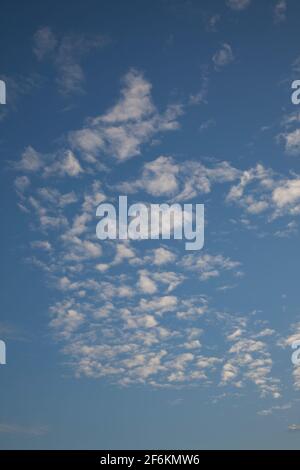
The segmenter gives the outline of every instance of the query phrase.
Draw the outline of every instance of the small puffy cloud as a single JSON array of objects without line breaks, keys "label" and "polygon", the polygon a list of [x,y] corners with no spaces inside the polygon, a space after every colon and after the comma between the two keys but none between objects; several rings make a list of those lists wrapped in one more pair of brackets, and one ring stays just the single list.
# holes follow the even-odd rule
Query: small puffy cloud
[{"label": "small puffy cloud", "polygon": [[29,187],[30,183],[30,181],[28,177],[26,176],[20,176],[15,179],[14,183],[16,190],[22,193],[23,192]]},{"label": "small puffy cloud", "polygon": [[166,249],[167,248],[159,247],[161,248],[154,249],[153,252],[154,257],[153,260],[154,265],[159,266],[167,264],[175,261],[176,259],[176,255],[172,252],[171,251]]},{"label": "small puffy cloud", "polygon": [[126,318],[127,327],[130,328],[154,328],[157,324],[157,322],[153,315],[145,314],[147,315],[137,316],[136,317],[130,316]]},{"label": "small puffy cloud", "polygon": [[68,150],[69,151],[64,152],[61,156],[57,157],[55,162],[44,169],[44,176],[49,177],[47,176],[55,175],[63,177],[64,176],[77,177],[83,170],[78,160],[72,151]]},{"label": "small puffy cloud", "polygon": [[300,129],[296,129],[296,130],[289,132],[284,133],[279,136],[280,137],[284,140],[285,144],[285,150],[288,155],[295,156],[299,156],[300,154]]},{"label": "small puffy cloud", "polygon": [[79,148],[83,152],[89,155],[97,154],[98,150],[103,148],[105,144],[104,140],[96,129],[85,128],[70,134],[70,140],[73,146]]},{"label": "small puffy cloud", "polygon": [[192,271],[199,273],[200,279],[204,281],[214,278],[219,277],[222,271],[230,271],[238,268],[241,266],[240,262],[234,261],[229,258],[226,258],[221,255],[214,256],[209,254],[201,254],[199,255],[188,255],[183,258],[180,264],[185,270]]},{"label": "small puffy cloud", "polygon": [[124,242],[125,243],[118,243],[116,247],[116,250],[115,257],[112,263],[113,265],[117,265],[127,260],[131,260],[135,258],[135,252],[130,246],[128,243]]},{"label": "small puffy cloud", "polygon": [[235,331],[227,336],[227,340],[229,341],[233,341],[235,340],[243,334],[243,330],[241,328],[237,328]]},{"label": "small puffy cloud", "polygon": [[[67,150],[48,155],[43,155],[35,150],[33,147],[29,146],[24,151],[21,156],[21,158],[18,162],[14,164],[14,167],[19,170],[30,173],[36,173],[41,172],[44,177],[56,176],[65,177],[63,176],[75,177],[84,171],[83,170],[79,161],[71,150]],[[20,190],[22,185],[23,190],[28,186],[29,180],[26,176],[21,176],[15,182],[16,188]]]},{"label": "small puffy cloud", "polygon": [[223,43],[220,48],[214,55],[212,59],[215,67],[217,70],[223,67],[228,65],[234,61],[234,57],[231,46],[227,43]]},{"label": "small puffy cloud", "polygon": [[154,311],[158,314],[163,314],[163,313],[172,311],[176,308],[178,300],[175,296],[164,296],[160,297],[156,297],[150,300],[141,299],[140,304],[140,309],[143,311]]},{"label": "small puffy cloud", "polygon": [[52,30],[48,27],[43,27],[36,31],[34,35],[34,53],[39,60],[41,60],[48,54],[53,52],[57,45],[57,40]]},{"label": "small puffy cloud", "polygon": [[144,190],[153,196],[170,195],[174,194],[178,189],[178,183],[177,176],[179,172],[179,167],[171,157],[161,156],[156,159],[144,165],[141,178],[132,183],[133,182],[126,182],[119,185],[119,189],[128,192],[135,192],[139,190]]},{"label": "small puffy cloud", "polygon": [[202,132],[203,132],[212,127],[215,127],[216,125],[216,121],[213,119],[209,119],[205,121],[199,126],[199,131]]},{"label": "small puffy cloud", "polygon": [[296,203],[300,200],[300,179],[296,179],[288,180],[283,183],[279,186],[275,188],[272,194],[272,198],[275,204],[280,208]]},{"label": "small puffy cloud", "polygon": [[156,283],[150,278],[146,270],[141,270],[139,273],[139,277],[138,286],[142,293],[145,294],[153,294],[157,292],[157,287]]},{"label": "small puffy cloud", "polygon": [[78,238],[74,238],[73,243],[69,246],[69,250],[65,253],[64,259],[68,261],[78,261],[76,262],[87,260],[99,258],[102,254],[102,249],[100,244],[87,240],[82,240]]},{"label": "small puffy cloud", "polygon": [[65,173],[70,176],[76,176],[83,171],[77,159],[73,153],[74,152],[69,151],[65,153],[65,157],[62,163],[62,172]]},{"label": "small puffy cloud", "polygon": [[199,340],[195,340],[191,341],[184,343],[184,347],[188,350],[189,349],[199,349],[201,348],[201,344]]},{"label": "small puffy cloud", "polygon": [[275,23],[281,23],[285,21],[286,19],[287,5],[287,1],[285,0],[278,0],[274,8],[274,19]]},{"label": "small puffy cloud", "polygon": [[52,247],[49,241],[36,240],[38,241],[33,241],[31,244],[32,247],[38,249],[46,251],[51,251],[52,249]]},{"label": "small puffy cloud", "polygon": [[208,30],[208,31],[215,32],[217,31],[217,27],[221,19],[221,17],[219,14],[216,14],[209,16],[206,22],[206,26]]},{"label": "small puffy cloud", "polygon": [[228,362],[223,366],[222,375],[222,383],[223,385],[228,382],[231,381],[237,377],[239,370],[236,366],[229,362]]},{"label": "small puffy cloud", "polygon": [[40,170],[43,164],[43,160],[42,155],[37,152],[33,147],[29,146],[24,150],[24,151],[21,157],[21,160],[15,165],[18,170],[21,170],[27,172],[36,172]]},{"label": "small puffy cloud", "polygon": [[160,157],[152,162],[145,164],[144,169],[143,180],[146,185],[147,192],[152,195],[172,194],[177,190],[178,186],[176,176],[178,173],[179,169],[177,165],[173,163],[172,159],[165,157]]},{"label": "small puffy cloud", "polygon": [[100,263],[95,266],[95,269],[101,272],[102,273],[106,272],[109,268],[110,267],[108,263]]},{"label": "small puffy cloud", "polygon": [[300,71],[300,56],[298,56],[294,61],[292,65],[292,69],[295,75],[298,78],[297,74],[298,75]]},{"label": "small puffy cloud", "polygon": [[240,11],[245,9],[250,5],[251,1],[252,0],[227,0],[227,5],[233,10]]},{"label": "small puffy cloud", "polygon": [[159,283],[163,283],[162,284],[167,286],[167,293],[169,293],[175,289],[178,285],[182,283],[185,278],[181,273],[177,273],[170,271],[164,271],[162,272],[156,272],[152,274],[153,279]]},{"label": "small puffy cloud", "polygon": [[65,337],[69,337],[74,331],[78,329],[80,325],[84,322],[84,315],[79,312],[73,308],[71,302],[67,301],[62,302],[58,303],[50,309],[51,313],[53,317],[50,324],[53,328],[57,329],[60,335]]}]

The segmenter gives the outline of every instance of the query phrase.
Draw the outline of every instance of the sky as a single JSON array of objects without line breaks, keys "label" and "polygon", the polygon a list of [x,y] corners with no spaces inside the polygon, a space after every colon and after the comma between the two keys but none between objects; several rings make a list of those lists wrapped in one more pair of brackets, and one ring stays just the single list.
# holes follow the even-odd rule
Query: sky
[{"label": "sky", "polygon": [[[1,298],[0,339],[6,342],[7,365],[0,365],[0,449],[297,449],[300,445],[300,366],[292,364],[292,343],[300,338],[299,290],[300,138],[300,105],[292,104],[292,81],[300,78],[299,22],[300,6],[296,0],[142,0],[30,1],[2,0],[0,7],[0,79],[6,83],[6,104],[0,105],[1,199]],[[96,236],[96,209],[102,202],[117,204],[119,195],[127,195],[129,203],[162,204],[205,204],[205,242],[202,251],[186,251],[182,240],[99,240]]]}]

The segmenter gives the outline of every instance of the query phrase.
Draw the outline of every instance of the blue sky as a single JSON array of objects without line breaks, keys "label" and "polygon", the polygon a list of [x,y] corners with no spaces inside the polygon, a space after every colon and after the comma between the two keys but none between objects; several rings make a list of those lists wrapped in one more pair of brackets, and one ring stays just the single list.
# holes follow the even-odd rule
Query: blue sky
[{"label": "blue sky", "polygon": [[[1,78],[7,85],[7,104],[0,107],[1,194],[1,307],[0,338],[7,344],[7,365],[0,367],[0,448],[184,448],[298,448],[300,435],[288,427],[300,423],[299,403],[300,369],[291,363],[291,343],[300,337],[299,294],[300,108],[291,102],[291,82],[300,77],[299,25],[300,7],[295,0],[145,1],[88,1],[2,2],[0,8]],[[205,203],[205,247],[200,252],[186,252],[182,241],[99,241],[96,237],[96,208],[102,201],[115,203],[120,194],[127,195],[130,203]]]}]

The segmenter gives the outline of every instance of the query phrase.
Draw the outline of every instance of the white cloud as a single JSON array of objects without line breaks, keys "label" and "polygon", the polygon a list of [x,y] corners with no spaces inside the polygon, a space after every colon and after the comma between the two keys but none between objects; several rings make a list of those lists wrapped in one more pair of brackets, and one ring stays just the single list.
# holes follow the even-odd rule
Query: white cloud
[{"label": "white cloud", "polygon": [[84,172],[78,160],[72,151],[66,150],[61,156],[59,155],[53,163],[46,167],[43,173],[45,177],[53,175],[61,176],[62,177],[67,176],[71,177],[75,177]]},{"label": "white cloud", "polygon": [[136,317],[128,316],[126,319],[127,327],[130,328],[154,328],[157,324],[157,322],[154,316],[146,314],[147,315],[137,316]]},{"label": "white cloud", "polygon": [[35,172],[41,169],[41,168],[43,164],[43,159],[41,155],[37,152],[30,146],[25,149],[21,157],[20,163],[19,161],[16,165],[17,169],[22,171]]},{"label": "white cloud", "polygon": [[22,193],[23,192],[29,187],[30,183],[30,179],[26,176],[20,176],[16,178],[14,183],[16,190]]},{"label": "white cloud", "polygon": [[237,321],[238,326],[226,337],[229,342],[229,349],[226,358],[226,362],[223,367],[221,385],[230,384],[239,388],[244,387],[246,382],[250,381],[254,383],[260,391],[262,397],[269,395],[278,400],[281,394],[279,381],[271,376],[273,363],[272,358],[266,338],[271,337],[269,329],[257,331],[251,331],[249,323],[250,318],[233,319],[233,323]]},{"label": "white cloud", "polygon": [[119,185],[119,189],[128,192],[135,192],[138,190],[144,190],[153,196],[170,195],[174,194],[178,189],[178,183],[177,176],[179,171],[179,167],[171,157],[161,156],[157,158],[157,159],[145,164],[143,170],[141,178],[133,183],[127,182]]},{"label": "white cloud", "polygon": [[287,3],[287,1],[285,0],[278,0],[274,8],[274,19],[275,23],[281,23],[285,21],[286,21]]},{"label": "white cloud", "polygon": [[241,266],[240,262],[234,261],[229,258],[226,258],[221,255],[217,255],[215,256],[207,254],[202,253],[199,255],[186,255],[180,263],[183,269],[198,272],[201,280],[205,281],[211,278],[220,277],[221,271],[228,270],[233,270]]},{"label": "white cloud", "polygon": [[70,133],[69,138],[71,145],[82,153],[83,158],[98,157],[104,154],[114,157],[118,160],[122,161],[135,156],[140,155],[142,145],[151,141],[155,134],[162,132],[176,130],[179,126],[177,119],[182,113],[182,108],[178,105],[172,105],[168,106],[165,112],[160,114],[153,103],[151,93],[151,85],[140,72],[133,69],[128,72],[123,80],[123,86],[120,99],[113,108],[109,109],[106,113],[89,120],[89,125],[75,132]]},{"label": "white cloud", "polygon": [[[204,279],[239,274],[240,263],[220,254],[212,255],[205,253],[191,256],[162,246],[143,251],[139,243],[107,242],[100,243],[95,237],[95,207],[107,198],[102,186],[106,183],[92,182],[88,164],[105,154],[114,155],[107,143],[108,136],[123,135],[137,142],[135,149],[129,151],[124,140],[121,154],[116,153],[117,159],[128,158],[141,150],[141,146],[162,130],[177,128],[179,111],[171,107],[161,114],[154,105],[151,95],[151,85],[139,72],[131,71],[126,77],[119,101],[105,113],[89,121],[84,129],[69,136],[75,148],[62,150],[52,155],[36,156],[32,148],[23,160],[21,179],[15,183],[20,201],[33,213],[32,226],[35,231],[38,220],[38,234],[31,246],[38,252],[34,262],[48,273],[50,282],[64,300],[53,304],[50,311],[52,332],[61,340],[63,353],[76,375],[97,378],[104,377],[111,382],[126,385],[141,383],[157,387],[168,387],[203,383],[215,386],[220,383],[242,388],[249,381],[255,384],[261,393],[277,396],[280,388],[271,375],[272,362],[267,344],[273,336],[265,324],[259,331],[248,332],[246,321],[236,322],[237,315],[215,310],[205,293]],[[242,205],[254,216],[268,208],[283,210],[288,204],[279,203],[278,188],[285,189],[287,181],[261,165],[243,172],[226,162],[177,161],[169,156],[160,156],[154,160],[144,163],[136,178],[133,170],[132,180],[123,182],[136,191],[145,191],[153,197],[160,196],[183,200],[210,193],[215,184],[232,184],[227,200]],[[74,189],[64,193],[59,190],[66,183],[57,176],[75,177],[81,175],[82,179],[69,181]],[[213,352],[206,337],[207,332],[211,337],[222,337],[224,341],[214,345]],[[40,184],[28,184],[24,171],[38,173],[29,177],[33,180],[40,178]],[[187,296],[181,283],[191,281]],[[45,237],[50,226],[52,231],[48,243]],[[45,176],[55,176],[45,184]]]},{"label": "white cloud", "polygon": [[[206,104],[207,103],[207,99],[209,84],[209,76],[207,67],[204,67],[202,71],[201,77],[201,86],[200,90],[196,93],[195,94],[191,94],[189,98],[189,104],[194,105]],[[217,17],[213,17],[211,18],[215,18]]]},{"label": "white cloud", "polygon": [[166,249],[167,248],[159,247],[161,248],[154,249],[153,252],[154,257],[153,260],[154,265],[159,266],[167,264],[175,261],[176,259],[176,255],[172,252],[171,251]]},{"label": "white cloud", "polygon": [[[84,171],[82,168],[80,163],[74,154],[71,150],[67,150],[48,155],[43,155],[30,146],[25,149],[26,150],[22,153],[20,161],[14,164],[15,168],[24,172],[37,173],[41,172],[44,177],[58,176],[62,177],[67,176],[72,177],[76,177]],[[23,189],[25,189],[24,182],[25,184],[25,176],[19,178],[16,182],[20,186],[23,182]],[[27,177],[26,184],[29,180]]]},{"label": "white cloud", "polygon": [[59,331],[61,335],[65,337],[69,337],[74,331],[78,329],[80,325],[84,322],[84,315],[73,308],[72,303],[68,301],[64,301],[56,304],[55,306],[51,307],[50,311],[53,317],[50,324],[51,326]]},{"label": "white cloud", "polygon": [[51,251],[52,249],[52,247],[48,240],[38,240],[33,242],[32,241],[31,245],[34,249],[35,248],[47,251]]},{"label": "white cloud", "polygon": [[154,281],[150,278],[146,270],[141,270],[139,273],[139,277],[138,286],[143,294],[153,294],[157,292],[157,287]]},{"label": "white cloud", "polygon": [[233,363],[228,362],[223,366],[222,375],[222,384],[224,384],[229,381],[231,381],[237,377],[239,371],[237,367],[232,364]]},{"label": "white cloud", "polygon": [[296,156],[300,155],[300,129],[296,129],[296,130],[289,132],[284,133],[279,136],[284,140],[285,144],[285,150],[288,155]]},{"label": "white cloud", "polygon": [[161,314],[172,311],[176,308],[178,301],[177,297],[175,296],[164,296],[160,297],[156,297],[150,300],[142,299],[141,300],[139,305],[141,310],[144,311],[154,311],[158,314]]},{"label": "white cloud", "polygon": [[250,5],[251,1],[252,0],[227,0],[227,5],[232,9],[238,11],[240,11],[245,9]]},{"label": "white cloud", "polygon": [[185,278],[181,273],[177,273],[169,271],[164,271],[162,272],[156,272],[152,274],[153,279],[159,283],[165,284],[167,287],[167,293],[169,293],[176,289],[178,285],[179,285],[183,282]]},{"label": "white cloud", "polygon": [[121,263],[125,260],[130,260],[134,258],[135,258],[135,252],[130,246],[128,242],[123,242],[125,243],[118,243],[116,247],[116,252],[115,257],[112,263],[113,265],[117,265]]},{"label": "white cloud", "polygon": [[150,162],[143,165],[141,176],[133,181],[127,181],[117,185],[117,190],[132,193],[143,190],[153,196],[172,195],[174,201],[183,201],[194,198],[199,194],[209,193],[213,185],[222,183],[231,182],[240,177],[241,172],[225,161],[212,164],[211,167],[206,166],[200,162],[192,161],[186,161],[181,164],[176,162],[172,157],[161,156]]},{"label": "white cloud", "polygon": [[57,45],[57,40],[55,36],[49,27],[43,27],[36,31],[34,38],[34,52],[38,59],[41,60],[48,54],[53,52]]},{"label": "white cloud", "polygon": [[6,423],[0,423],[0,434],[20,434],[30,436],[38,437],[47,434],[48,430],[49,429],[45,426],[28,426],[16,424]]},{"label": "white cloud", "polygon": [[291,408],[292,407],[291,403],[286,403],[288,404],[272,406],[271,408],[262,410],[257,413],[258,415],[265,416],[273,415],[274,411],[285,411]]},{"label": "white cloud", "polygon": [[125,122],[132,120],[140,120],[156,112],[155,108],[151,98],[151,86],[150,82],[146,81],[142,75],[133,70],[132,70],[123,78],[124,86],[121,92],[121,97],[118,103],[103,116],[98,119],[110,124]]},{"label": "white cloud", "polygon": [[214,55],[212,59],[216,69],[219,69],[223,67],[228,65],[234,61],[234,57],[231,46],[227,43],[223,43],[220,48]]},{"label": "white cloud", "polygon": [[293,204],[297,203],[300,199],[300,179],[297,178],[289,180],[283,182],[275,188],[272,194],[272,198],[275,204],[280,208]]},{"label": "white cloud", "polygon": [[221,19],[221,15],[217,14],[213,14],[215,15],[212,15],[207,19],[206,26],[208,30],[208,31],[215,32],[217,31],[217,27]]},{"label": "white cloud", "polygon": [[199,130],[201,132],[203,132],[212,127],[215,127],[216,125],[216,121],[213,119],[209,119],[205,121],[200,125]]},{"label": "white cloud", "polygon": [[237,204],[243,208],[247,213],[253,215],[268,214],[268,221],[271,221],[280,216],[287,215],[294,216],[300,213],[300,204],[297,204],[300,196],[300,192],[299,178],[295,175],[289,178],[276,174],[273,170],[264,168],[260,163],[257,166],[243,172],[237,185],[232,186],[226,198],[227,202]]}]

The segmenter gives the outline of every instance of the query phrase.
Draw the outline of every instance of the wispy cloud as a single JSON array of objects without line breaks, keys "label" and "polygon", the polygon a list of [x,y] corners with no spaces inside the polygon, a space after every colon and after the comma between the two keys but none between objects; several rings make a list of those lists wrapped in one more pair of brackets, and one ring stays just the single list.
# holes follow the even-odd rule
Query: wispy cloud
[{"label": "wispy cloud", "polygon": [[251,0],[227,0],[227,4],[232,10],[239,11],[246,9],[250,4],[251,2]]},{"label": "wispy cloud", "polygon": [[283,22],[286,21],[287,5],[287,0],[278,0],[274,8],[274,22],[278,24]]},{"label": "wispy cloud", "polygon": [[99,35],[95,36],[79,35],[65,35],[57,37],[53,32],[50,27],[46,26],[41,28],[35,33],[33,51],[39,61],[46,60],[52,62],[57,72],[57,77],[56,79],[60,92],[64,94],[79,93],[83,92],[83,87],[85,80],[85,75],[81,63],[82,59],[92,50],[104,47],[109,42],[106,37]]},{"label": "wispy cloud", "polygon": [[0,107],[0,121],[7,117],[11,111],[17,111],[21,103],[22,98],[32,94],[34,91],[40,87],[43,81],[40,75],[34,73],[26,75],[18,75],[13,77],[6,75],[0,75],[0,79],[5,81],[6,87],[6,105]]},{"label": "wispy cloud", "polygon": [[35,437],[40,437],[48,433],[48,428],[43,426],[27,426],[23,425],[15,424],[0,423],[0,433],[5,434],[21,434],[30,437],[30,436]]},{"label": "wispy cloud", "polygon": [[218,51],[213,55],[212,60],[216,70],[219,70],[233,62],[235,58],[231,47],[228,43],[223,43]]}]

